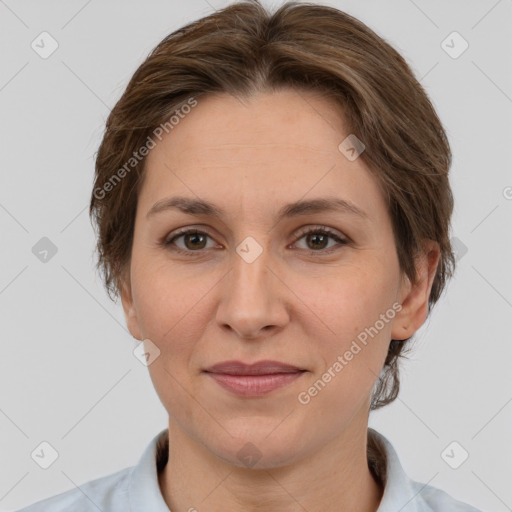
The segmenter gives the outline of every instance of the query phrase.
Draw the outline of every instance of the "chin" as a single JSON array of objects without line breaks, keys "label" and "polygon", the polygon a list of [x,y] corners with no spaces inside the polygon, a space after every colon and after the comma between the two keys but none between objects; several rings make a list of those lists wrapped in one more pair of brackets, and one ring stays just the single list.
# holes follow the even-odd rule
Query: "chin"
[{"label": "chin", "polygon": [[233,424],[225,427],[228,432],[222,429],[223,434],[221,439],[210,438],[205,445],[214,455],[228,463],[241,468],[255,469],[267,469],[285,466],[300,458],[303,439],[290,431],[288,424],[286,429],[281,422],[282,418],[278,421],[267,418],[258,425],[258,420],[251,421],[251,428],[247,428],[247,419],[245,419],[242,426],[236,431]]}]

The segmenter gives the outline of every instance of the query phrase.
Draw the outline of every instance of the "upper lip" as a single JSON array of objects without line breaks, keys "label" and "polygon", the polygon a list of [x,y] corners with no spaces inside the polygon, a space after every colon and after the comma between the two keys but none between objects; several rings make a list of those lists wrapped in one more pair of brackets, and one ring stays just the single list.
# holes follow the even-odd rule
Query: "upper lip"
[{"label": "upper lip", "polygon": [[218,363],[206,369],[205,372],[233,375],[264,375],[280,373],[293,373],[305,370],[290,364],[269,360],[263,360],[251,364],[247,364],[240,361],[226,361]]}]

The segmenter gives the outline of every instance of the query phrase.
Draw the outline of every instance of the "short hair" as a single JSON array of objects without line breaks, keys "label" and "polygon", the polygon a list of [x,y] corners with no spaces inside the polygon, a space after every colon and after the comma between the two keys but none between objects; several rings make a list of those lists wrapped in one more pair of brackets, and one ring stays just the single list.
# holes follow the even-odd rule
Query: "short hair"
[{"label": "short hair", "polygon": [[[192,104],[191,98],[210,93],[225,93],[244,99],[258,92],[271,92],[286,88],[317,92],[340,106],[348,129],[364,143],[365,149],[360,156],[371,171],[385,199],[392,224],[400,271],[416,284],[415,260],[425,240],[435,240],[440,246],[440,255],[428,302],[428,315],[454,271],[455,263],[449,236],[453,199],[448,177],[452,156],[447,136],[428,96],[404,59],[394,48],[362,22],[346,13],[331,7],[294,1],[285,3],[272,14],[256,0],[243,0],[186,25],[165,37],[138,68],[107,119],[105,132],[96,156],[95,177],[89,212],[97,230],[97,267],[101,272],[108,295],[115,301],[126,279],[131,257],[137,200],[144,176],[145,155],[154,135],[174,128],[169,117],[181,113],[180,106]],[[399,394],[398,363],[412,337],[405,340],[391,340],[384,366],[372,392],[371,410],[392,402]]]}]

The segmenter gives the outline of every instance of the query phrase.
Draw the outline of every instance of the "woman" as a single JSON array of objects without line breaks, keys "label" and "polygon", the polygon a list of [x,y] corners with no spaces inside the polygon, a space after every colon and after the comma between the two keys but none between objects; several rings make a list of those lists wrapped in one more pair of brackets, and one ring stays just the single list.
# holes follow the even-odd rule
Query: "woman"
[{"label": "woman", "polygon": [[165,38],[139,67],[110,115],[96,161],[96,177],[89,210],[98,228],[99,264],[110,296],[120,296],[130,333],[141,342],[140,355],[149,368],[154,387],[169,415],[169,425],[150,442],[139,464],[28,507],[25,512],[69,510],[234,511],[262,510],[299,511],[476,511],[440,490],[408,479],[389,440],[368,426],[369,412],[395,400],[399,391],[398,360],[440,295],[455,266],[448,234],[453,201],[448,179],[451,155],[445,132],[427,96],[400,55],[365,25],[337,9],[309,4],[286,3],[272,15],[256,2],[240,2],[184,27]]}]

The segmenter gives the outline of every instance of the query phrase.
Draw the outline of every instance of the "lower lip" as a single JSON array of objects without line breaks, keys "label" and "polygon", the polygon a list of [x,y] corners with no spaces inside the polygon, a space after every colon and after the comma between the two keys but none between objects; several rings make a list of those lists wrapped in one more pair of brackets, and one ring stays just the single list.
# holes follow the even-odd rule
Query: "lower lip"
[{"label": "lower lip", "polygon": [[207,372],[219,385],[237,395],[247,397],[253,397],[262,396],[274,390],[282,387],[292,382],[301,376],[305,372],[301,371],[299,372],[271,374],[263,375],[239,376]]}]

